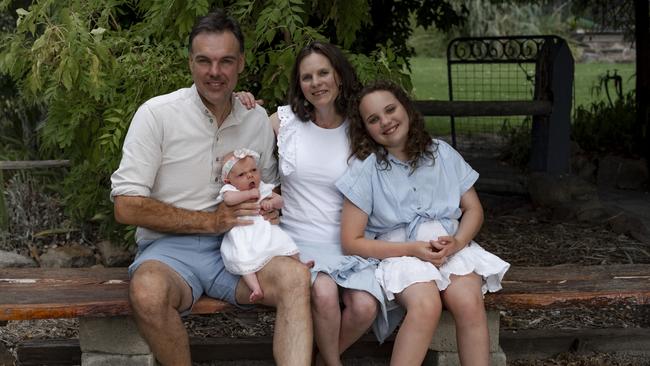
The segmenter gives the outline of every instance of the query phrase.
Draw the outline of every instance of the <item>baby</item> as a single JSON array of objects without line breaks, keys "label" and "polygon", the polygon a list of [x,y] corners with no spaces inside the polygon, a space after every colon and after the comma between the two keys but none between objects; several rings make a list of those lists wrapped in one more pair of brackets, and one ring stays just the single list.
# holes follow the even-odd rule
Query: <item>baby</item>
[{"label": "baby", "polygon": [[[241,218],[254,221],[253,225],[235,226],[225,234],[221,247],[221,252],[226,269],[233,274],[239,274],[252,292],[250,296],[250,302],[256,302],[263,299],[264,295],[255,272],[263,268],[274,256],[293,256],[298,259],[298,250],[293,240],[277,225],[273,225],[259,215]],[[224,184],[218,197],[218,202],[224,201],[228,205],[234,205],[247,201],[255,199],[264,210],[282,209],[283,205],[283,198],[271,190],[275,187],[262,181],[257,166],[259,153],[242,147],[224,156],[221,177]]]}]

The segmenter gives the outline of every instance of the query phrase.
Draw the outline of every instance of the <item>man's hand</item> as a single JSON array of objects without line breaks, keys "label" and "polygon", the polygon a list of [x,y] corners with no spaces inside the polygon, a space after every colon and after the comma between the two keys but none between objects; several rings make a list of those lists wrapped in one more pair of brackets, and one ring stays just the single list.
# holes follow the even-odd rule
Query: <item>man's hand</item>
[{"label": "man's hand", "polygon": [[253,220],[243,219],[240,218],[244,216],[254,216],[259,214],[260,210],[260,205],[255,202],[246,202],[231,206],[224,203],[219,204],[214,212],[212,221],[213,225],[213,231],[218,234],[224,233],[236,226],[244,226],[253,224]]}]

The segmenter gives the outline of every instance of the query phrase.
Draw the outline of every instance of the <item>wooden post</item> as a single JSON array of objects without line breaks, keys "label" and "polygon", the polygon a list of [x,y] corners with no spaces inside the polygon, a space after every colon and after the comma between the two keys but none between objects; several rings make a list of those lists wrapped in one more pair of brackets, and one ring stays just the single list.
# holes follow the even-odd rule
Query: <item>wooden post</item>
[{"label": "wooden post", "polygon": [[8,231],[9,218],[5,201],[4,197],[5,193],[4,186],[5,188],[4,180],[3,171],[4,170],[0,169],[0,186],[2,189],[0,192],[0,231]]},{"label": "wooden post", "polygon": [[640,146],[644,146],[646,162],[650,168],[650,64],[650,21],[648,0],[635,0],[635,31],[636,53],[636,96],[637,118],[637,137],[642,142]]},{"label": "wooden post", "polygon": [[545,172],[555,174],[565,174],[570,172],[570,132],[574,71],[574,61],[569,48],[563,39],[548,40],[542,48],[536,69],[535,100],[544,100],[551,101],[553,106],[551,114],[547,116],[534,116],[531,133],[532,137],[530,167],[532,172]]}]

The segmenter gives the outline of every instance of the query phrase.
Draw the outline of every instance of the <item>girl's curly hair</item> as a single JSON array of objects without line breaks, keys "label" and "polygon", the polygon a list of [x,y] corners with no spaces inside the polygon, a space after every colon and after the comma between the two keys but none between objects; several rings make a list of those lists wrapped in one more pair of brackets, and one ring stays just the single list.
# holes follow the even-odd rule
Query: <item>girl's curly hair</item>
[{"label": "girl's curly hair", "polygon": [[383,169],[390,169],[391,165],[387,157],[388,153],[384,147],[373,140],[367,131],[365,124],[359,110],[359,104],[366,95],[378,91],[387,91],[394,95],[407,112],[409,120],[409,129],[405,149],[408,159],[408,163],[411,168],[411,173],[418,167],[421,158],[430,158],[433,164],[435,160],[434,154],[437,150],[437,145],[426,130],[423,116],[415,107],[408,95],[403,88],[391,81],[379,80],[366,85],[351,101],[350,108],[351,112],[349,133],[351,146],[351,155],[361,160],[367,158],[370,154],[375,153],[379,166]]}]

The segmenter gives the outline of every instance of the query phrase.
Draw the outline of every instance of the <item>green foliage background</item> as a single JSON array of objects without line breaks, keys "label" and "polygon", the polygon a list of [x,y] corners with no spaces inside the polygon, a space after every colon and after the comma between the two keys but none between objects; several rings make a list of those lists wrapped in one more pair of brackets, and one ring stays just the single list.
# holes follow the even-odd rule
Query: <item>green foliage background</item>
[{"label": "green foliage background", "polygon": [[0,11],[15,18],[15,29],[2,29],[0,36],[0,74],[13,84],[20,107],[35,113],[21,131],[37,131],[33,158],[53,157],[70,159],[73,165],[61,184],[66,212],[76,223],[92,220],[100,223],[106,237],[116,233],[109,196],[110,175],[118,166],[121,155],[121,146],[132,116],[140,104],[150,98],[192,84],[188,68],[187,37],[195,19],[217,7],[225,8],[240,21],[246,37],[246,70],[240,79],[239,88],[252,91],[266,102],[266,108],[271,111],[285,99],[293,58],[302,46],[312,40],[328,40],[342,46],[364,81],[382,77],[397,80],[409,89],[408,60],[414,50],[405,44],[411,34],[410,17],[420,26],[447,29],[462,20],[462,11],[455,10],[444,0],[269,0],[263,1],[245,0],[223,1],[195,0],[35,0],[26,10],[10,0],[0,0]]}]

